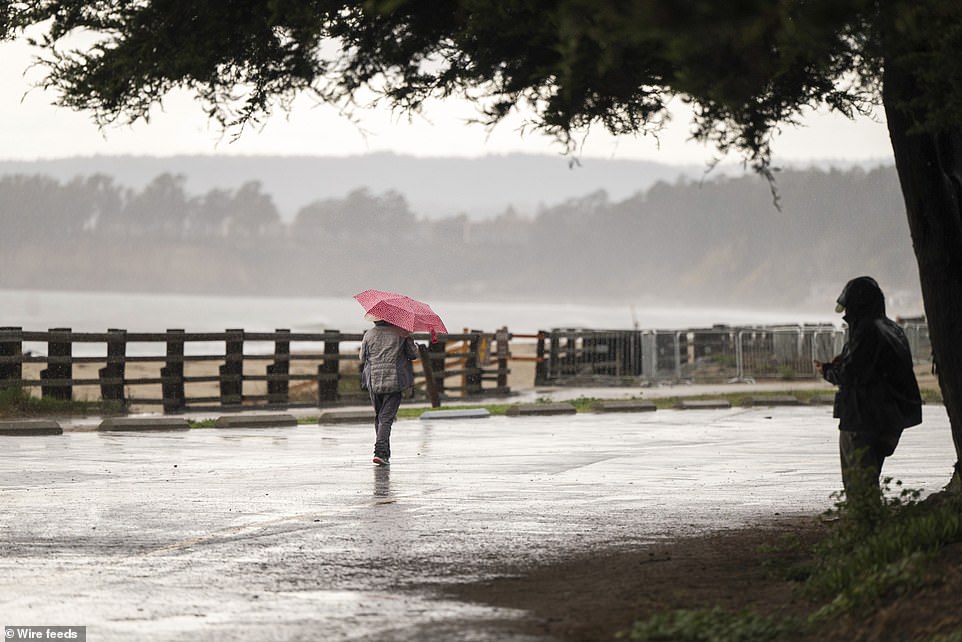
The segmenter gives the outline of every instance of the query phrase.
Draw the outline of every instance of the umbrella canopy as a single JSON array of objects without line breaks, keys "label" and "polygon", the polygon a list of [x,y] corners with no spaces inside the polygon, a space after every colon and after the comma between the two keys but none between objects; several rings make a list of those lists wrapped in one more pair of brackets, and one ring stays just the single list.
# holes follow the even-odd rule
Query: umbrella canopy
[{"label": "umbrella canopy", "polygon": [[440,318],[427,304],[400,294],[375,290],[367,290],[354,296],[368,314],[383,320],[411,332],[426,331],[430,332],[434,342],[436,333],[447,333],[447,330]]}]

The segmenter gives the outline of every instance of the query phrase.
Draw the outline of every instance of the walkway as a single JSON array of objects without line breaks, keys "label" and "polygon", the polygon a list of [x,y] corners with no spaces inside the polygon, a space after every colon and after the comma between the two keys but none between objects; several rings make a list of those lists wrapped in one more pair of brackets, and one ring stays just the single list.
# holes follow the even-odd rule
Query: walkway
[{"label": "walkway", "polygon": [[[506,613],[445,599],[443,586],[487,576],[497,562],[533,563],[596,547],[641,545],[664,538],[765,520],[777,515],[814,514],[831,506],[830,495],[838,486],[835,422],[828,407],[818,406],[509,418],[397,422],[390,470],[370,465],[371,428],[345,425],[268,429],[200,429],[175,433],[67,432],[62,436],[1,438],[0,479],[0,625],[84,625],[90,640],[487,640],[502,639],[484,624]],[[947,480],[954,457],[944,407],[928,406],[923,426],[910,430],[885,470],[909,486],[934,491]]]}]

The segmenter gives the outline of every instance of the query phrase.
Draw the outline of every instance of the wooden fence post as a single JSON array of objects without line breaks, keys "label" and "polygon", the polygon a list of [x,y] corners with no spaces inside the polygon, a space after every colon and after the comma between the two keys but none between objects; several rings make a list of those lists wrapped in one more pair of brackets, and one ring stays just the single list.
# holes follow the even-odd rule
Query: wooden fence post
[{"label": "wooden fence post", "polygon": [[[324,340],[324,361],[318,367],[318,401],[320,406],[327,402],[336,402],[339,398],[339,371],[340,367],[339,354],[339,340],[335,338]],[[340,337],[340,332],[336,330],[325,330],[325,334],[332,334],[336,337]]]},{"label": "wooden fence post", "polygon": [[418,344],[417,346],[425,378],[425,389],[432,406],[436,408],[440,406],[440,400],[438,390],[436,384],[437,380],[434,373],[432,361],[429,350],[423,344]]},{"label": "wooden fence post", "polygon": [[166,365],[161,368],[162,386],[162,400],[164,413],[171,413],[184,412],[186,405],[184,378],[184,337],[185,331],[181,329],[168,329],[166,339]]},{"label": "wooden fence post", "polygon": [[545,332],[539,330],[537,337],[536,351],[535,382],[536,386],[547,384],[547,362],[545,356],[546,351]]},{"label": "wooden fence post", "polygon": [[432,371],[435,378],[435,386],[439,398],[445,395],[445,382],[446,364],[445,360],[446,352],[446,341],[438,340],[429,345],[430,356]]},{"label": "wooden fence post", "polygon": [[222,406],[241,406],[243,399],[243,365],[244,329],[228,329],[226,333],[225,346],[225,364],[219,367],[220,379],[220,397]]},{"label": "wooden fence post", "polygon": [[481,365],[479,357],[479,351],[481,347],[481,334],[475,331],[471,336],[468,346],[468,351],[464,365],[464,389],[462,394],[465,396],[476,395],[480,395],[483,391],[482,386]]},{"label": "wooden fence post", "polygon": [[103,400],[118,401],[123,403],[125,398],[124,386],[126,351],[126,329],[108,329],[107,354],[105,367],[99,370],[101,394]]},{"label": "wooden fence post", "polygon": [[22,327],[1,327],[0,332],[0,367],[0,387],[18,386],[23,377],[22,372],[23,355],[22,350]]},{"label": "wooden fence post", "polygon": [[72,400],[72,386],[69,382],[72,378],[72,345],[70,337],[71,328],[54,328],[49,330],[47,367],[40,372],[40,380],[50,380],[51,384],[41,385],[41,392],[42,398],[48,398],[66,400]]},{"label": "wooden fence post", "polygon": [[507,327],[503,327],[496,332],[495,338],[496,342],[497,370],[496,386],[499,393],[504,393],[509,391],[508,380],[509,369],[508,360],[510,355],[509,344],[510,334]]},{"label": "wooden fence post", "polygon": [[290,370],[290,329],[276,329],[276,334],[274,352],[274,362],[267,365],[267,387],[268,405],[287,405],[289,398],[289,381],[288,377]]}]

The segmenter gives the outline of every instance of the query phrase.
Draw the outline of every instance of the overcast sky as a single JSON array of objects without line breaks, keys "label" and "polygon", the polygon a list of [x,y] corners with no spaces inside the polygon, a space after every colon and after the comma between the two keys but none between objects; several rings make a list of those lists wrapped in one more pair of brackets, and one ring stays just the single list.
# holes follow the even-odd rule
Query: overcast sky
[{"label": "overcast sky", "polygon": [[[237,142],[223,137],[215,125],[208,123],[198,104],[185,94],[169,97],[163,111],[155,113],[149,123],[98,130],[89,115],[51,106],[53,95],[31,88],[42,77],[38,70],[29,70],[33,53],[24,43],[0,43],[0,118],[4,128],[0,160],[29,160],[91,155],[150,155],[165,156],[181,154],[306,155],[335,156],[387,151],[422,156],[474,156],[515,152],[557,154],[563,150],[549,138],[519,131],[521,117],[500,124],[492,133],[464,121],[475,115],[470,103],[451,101],[431,105],[428,116],[416,116],[413,122],[384,110],[363,112],[363,131],[331,108],[312,104],[307,98],[297,101],[291,113],[278,113],[260,131],[247,130]],[[807,127],[787,129],[775,143],[776,164],[822,160],[891,163],[892,153],[884,123],[865,119],[855,122],[833,115],[814,115],[806,121]],[[713,155],[710,149],[687,141],[687,119],[679,112],[672,127],[660,137],[660,145],[650,137],[611,137],[599,127],[590,133],[580,153],[585,157],[652,160],[667,163],[706,163]]]}]

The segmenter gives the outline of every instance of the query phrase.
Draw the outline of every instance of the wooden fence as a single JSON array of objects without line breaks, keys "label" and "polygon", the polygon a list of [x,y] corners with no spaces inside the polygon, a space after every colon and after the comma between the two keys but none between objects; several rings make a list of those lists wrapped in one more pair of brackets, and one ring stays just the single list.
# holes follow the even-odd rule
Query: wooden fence
[{"label": "wooden fence", "polygon": [[[162,333],[137,333],[115,328],[103,333],[79,333],[63,327],[35,333],[16,327],[0,327],[0,387],[19,387],[50,399],[116,402],[121,408],[159,406],[168,414],[194,410],[270,408],[332,405],[365,401],[367,394],[359,389],[358,350],[362,335],[329,330],[318,333],[300,333],[282,329],[271,332],[247,332],[239,328],[213,333],[190,333],[175,328]],[[436,403],[445,398],[509,394],[508,367],[510,334],[505,328],[494,333],[475,331],[441,336],[423,350],[415,391]],[[25,344],[44,344],[46,354],[23,349]],[[429,335],[414,335],[415,341],[428,342]],[[223,346],[216,354],[212,345]]]}]

